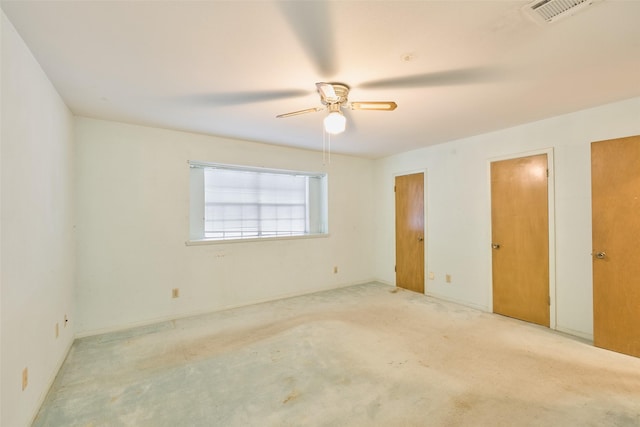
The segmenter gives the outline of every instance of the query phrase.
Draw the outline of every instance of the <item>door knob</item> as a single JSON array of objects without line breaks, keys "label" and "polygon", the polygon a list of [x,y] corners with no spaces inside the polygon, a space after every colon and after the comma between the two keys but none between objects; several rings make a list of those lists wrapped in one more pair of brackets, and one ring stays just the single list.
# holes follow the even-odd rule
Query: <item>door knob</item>
[{"label": "door knob", "polygon": [[500,244],[494,243],[492,243],[491,247],[494,249],[500,249]]},{"label": "door knob", "polygon": [[418,239],[419,242],[422,242],[424,239],[421,235]]},{"label": "door knob", "polygon": [[593,256],[598,259],[604,259],[606,257],[606,253],[603,251],[600,252],[592,253]]}]

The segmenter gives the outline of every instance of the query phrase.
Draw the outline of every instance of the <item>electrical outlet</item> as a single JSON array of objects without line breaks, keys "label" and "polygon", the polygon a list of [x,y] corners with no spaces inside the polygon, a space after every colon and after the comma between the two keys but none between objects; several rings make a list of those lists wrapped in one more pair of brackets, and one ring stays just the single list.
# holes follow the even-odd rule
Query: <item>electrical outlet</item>
[{"label": "electrical outlet", "polygon": [[27,388],[28,384],[28,369],[29,368],[25,367],[22,372],[22,389],[23,391]]},{"label": "electrical outlet", "polygon": [[451,283],[452,279],[450,274],[446,274],[445,279],[446,283]]},{"label": "electrical outlet", "polygon": [[334,266],[333,271],[334,274],[337,274],[338,272],[338,267],[336,266]]},{"label": "electrical outlet", "polygon": [[428,278],[431,280],[435,280],[435,276],[434,272],[429,272]]},{"label": "electrical outlet", "polygon": [[178,298],[180,295],[179,288],[173,288],[172,291],[172,298]]},{"label": "electrical outlet", "polygon": [[60,323],[56,322],[55,327],[55,338],[58,338],[59,336],[59,324]]}]

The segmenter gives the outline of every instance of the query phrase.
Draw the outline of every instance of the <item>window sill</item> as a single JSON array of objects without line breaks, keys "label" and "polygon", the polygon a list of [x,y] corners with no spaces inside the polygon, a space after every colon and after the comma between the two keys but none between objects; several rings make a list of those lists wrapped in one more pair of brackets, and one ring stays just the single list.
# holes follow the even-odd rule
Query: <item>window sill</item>
[{"label": "window sill", "polygon": [[293,240],[306,239],[325,238],[331,236],[327,233],[319,233],[317,234],[311,234],[291,236],[264,237],[258,238],[224,239],[226,240],[218,239],[213,239],[191,240],[186,241],[184,245],[188,246],[213,245],[235,243],[261,242],[266,241],[272,241]]}]

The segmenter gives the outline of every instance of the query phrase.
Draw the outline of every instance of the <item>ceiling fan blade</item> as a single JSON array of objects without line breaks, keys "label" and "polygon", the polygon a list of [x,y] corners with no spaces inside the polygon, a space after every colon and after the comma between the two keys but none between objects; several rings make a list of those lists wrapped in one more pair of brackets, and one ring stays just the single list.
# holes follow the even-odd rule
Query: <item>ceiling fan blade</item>
[{"label": "ceiling fan blade", "polygon": [[283,90],[257,91],[226,92],[194,95],[188,98],[203,104],[218,106],[229,106],[283,99],[304,96],[310,94],[309,90],[288,89]]},{"label": "ceiling fan blade", "polygon": [[316,112],[323,110],[325,108],[319,107],[314,107],[316,108],[311,108],[303,110],[296,111],[282,114],[276,116],[276,118],[285,118],[298,115],[307,113]]},{"label": "ceiling fan blade", "polygon": [[374,102],[351,102],[349,107],[353,110],[365,110],[388,111],[392,111],[397,108],[397,104],[395,102],[387,101],[376,101]]},{"label": "ceiling fan blade", "polygon": [[337,73],[335,33],[329,12],[330,2],[320,1],[284,1],[278,2],[282,12],[304,49],[311,58],[319,74],[325,77],[331,77]]},{"label": "ceiling fan blade", "polygon": [[486,68],[467,68],[462,69],[434,72],[400,77],[376,80],[363,83],[358,85],[359,88],[395,88],[431,86],[442,86],[464,84],[472,84],[481,82],[492,81],[499,79],[496,71]]}]

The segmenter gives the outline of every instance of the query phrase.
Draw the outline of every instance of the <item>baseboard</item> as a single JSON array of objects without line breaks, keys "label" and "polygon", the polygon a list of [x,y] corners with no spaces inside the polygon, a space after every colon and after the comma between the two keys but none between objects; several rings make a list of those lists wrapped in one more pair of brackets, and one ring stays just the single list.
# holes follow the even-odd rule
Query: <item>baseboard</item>
[{"label": "baseboard", "polygon": [[556,326],[555,330],[559,332],[577,337],[585,340],[592,344],[593,344],[593,335],[572,329],[556,325]]},{"label": "baseboard", "polygon": [[[436,298],[455,303],[468,307],[476,309],[485,312],[491,312],[487,306],[479,305],[441,295],[436,293],[429,292],[425,294],[427,295]],[[556,327],[550,329],[582,339],[587,341],[591,343],[593,342],[593,335],[580,331],[556,325]]]},{"label": "baseboard", "polygon": [[53,385],[58,374],[68,356],[74,342],[75,338],[69,339],[69,341],[61,357],[56,364],[55,368],[38,400],[31,418],[29,426],[33,424],[47,396],[49,391]]},{"label": "baseboard", "polygon": [[454,303],[471,308],[485,312],[490,312],[488,307],[483,305],[476,304],[466,301],[453,298],[440,294],[432,292],[425,292],[425,295],[435,298]]},{"label": "baseboard", "polygon": [[[470,302],[453,298],[441,294],[425,291],[424,295],[434,298],[449,302],[455,303],[463,306],[475,309],[485,312],[490,312],[487,306],[480,305],[471,303]],[[384,280],[376,279],[375,282],[394,287],[396,287],[396,284]]]},{"label": "baseboard", "polygon": [[77,339],[105,334],[119,332],[135,328],[148,326],[159,323],[187,318],[212,313],[258,304],[284,299],[296,297],[326,291],[380,281],[373,279],[361,281],[344,283],[337,285],[322,286],[314,289],[301,292],[295,292],[280,294],[267,298],[249,301],[244,303],[214,307],[186,312],[175,315],[162,316],[137,322],[133,322],[113,327],[103,328],[79,332],[74,336]]}]

